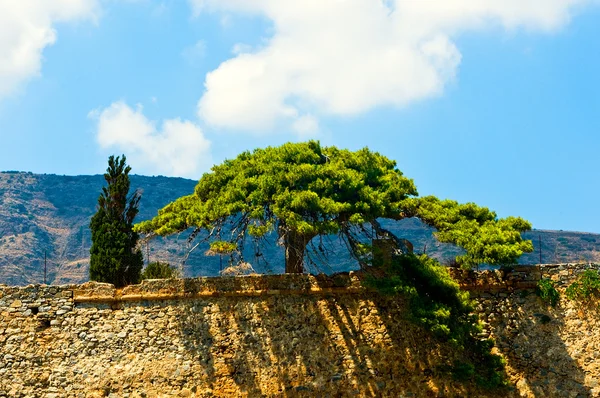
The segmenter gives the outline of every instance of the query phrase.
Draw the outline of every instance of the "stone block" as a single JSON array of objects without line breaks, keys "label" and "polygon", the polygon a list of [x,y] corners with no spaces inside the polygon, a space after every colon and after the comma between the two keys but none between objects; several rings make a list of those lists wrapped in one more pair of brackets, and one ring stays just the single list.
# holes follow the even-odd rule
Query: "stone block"
[{"label": "stone block", "polygon": [[23,304],[21,300],[15,300],[10,304],[10,308],[18,308],[22,306]]}]

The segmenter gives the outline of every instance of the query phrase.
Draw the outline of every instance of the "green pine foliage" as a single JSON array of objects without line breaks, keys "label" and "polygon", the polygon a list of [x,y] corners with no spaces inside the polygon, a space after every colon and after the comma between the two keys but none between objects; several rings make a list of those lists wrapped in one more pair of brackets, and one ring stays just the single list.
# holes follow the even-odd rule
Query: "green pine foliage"
[{"label": "green pine foliage", "polygon": [[[167,235],[183,231],[191,227],[210,231],[209,240],[228,241],[237,248],[231,255],[240,255],[245,239],[250,238],[259,243],[271,232],[276,233],[286,252],[286,272],[303,272],[305,255],[311,253],[310,241],[317,236],[337,234],[361,263],[366,266],[370,259],[360,251],[364,244],[374,238],[389,237],[389,233],[381,228],[377,219],[384,218],[399,220],[409,217],[417,217],[438,229],[438,240],[454,243],[466,249],[466,254],[459,259],[466,268],[482,262],[490,264],[510,263],[523,253],[534,250],[530,241],[523,241],[520,233],[531,228],[529,223],[519,218],[498,219],[495,213],[471,203],[462,204],[452,201],[441,201],[433,197],[418,198],[414,183],[397,169],[395,162],[367,148],[356,151],[321,146],[316,140],[303,143],[291,143],[243,153],[233,160],[227,160],[202,176],[193,194],[180,198],[161,209],[156,217],[135,226],[136,231],[150,234]],[[397,245],[402,249],[409,247],[396,238]],[[228,237],[223,237],[225,225],[231,233]]]},{"label": "green pine foliage", "polygon": [[418,256],[410,254],[395,257],[382,267],[384,274],[377,277],[371,277],[365,281],[366,285],[384,294],[402,296],[409,300],[410,319],[431,333],[439,339],[452,345],[456,350],[461,359],[440,367],[440,370],[450,372],[455,379],[464,382],[473,382],[485,388],[493,389],[506,386],[507,382],[503,358],[490,352],[494,344],[491,339],[481,340],[477,336],[482,330],[477,315],[473,314],[473,303],[467,292],[461,291],[458,285],[450,276],[446,268],[433,259],[424,255]]},{"label": "green pine foliage", "polygon": [[215,255],[230,254],[238,248],[234,243],[226,241],[214,241],[210,243],[210,248],[207,254],[210,255]]},{"label": "green pine foliage", "polygon": [[130,186],[129,173],[131,169],[126,163],[126,156],[118,157],[110,156],[108,160],[108,167],[104,177],[108,185],[103,188],[98,200],[97,212],[91,219],[90,226],[92,237],[92,245],[90,251],[90,280],[111,283],[118,287],[139,282],[143,261],[142,252],[136,248],[139,235],[133,231],[133,221],[138,212],[138,207],[141,196],[137,191],[129,195]]},{"label": "green pine foliage", "polygon": [[480,264],[500,265],[515,264],[520,256],[524,253],[533,251],[532,241],[522,239],[521,233],[531,229],[531,224],[520,217],[508,217],[504,219],[498,219],[496,213],[484,207],[480,207],[472,203],[461,204],[451,200],[441,200],[432,196],[410,199],[405,202],[407,213],[438,229],[434,236],[441,242],[454,244],[465,249],[465,254],[456,257],[456,263],[464,268],[471,268]]},{"label": "green pine foliage", "polygon": [[152,262],[145,267],[141,275],[141,279],[165,279],[178,278],[179,274],[178,270],[173,267],[168,263],[164,262],[156,261],[157,262]]}]

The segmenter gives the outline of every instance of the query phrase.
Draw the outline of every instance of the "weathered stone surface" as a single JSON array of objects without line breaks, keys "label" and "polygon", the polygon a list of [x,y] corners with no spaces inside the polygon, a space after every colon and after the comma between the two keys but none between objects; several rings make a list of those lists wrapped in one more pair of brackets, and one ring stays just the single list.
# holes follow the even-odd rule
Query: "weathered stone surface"
[{"label": "weathered stone surface", "polygon": [[[358,273],[333,277],[300,275],[255,276],[236,278],[201,278],[185,280],[155,280],[118,290],[108,284],[89,283],[78,286],[30,286],[23,288],[0,286],[0,396],[124,397],[335,396],[494,396],[454,381],[448,375],[436,371],[439,365],[452,363],[453,351],[405,319],[406,303],[369,292],[361,288]],[[506,358],[513,396],[600,396],[600,320],[596,305],[585,306],[562,299],[557,308],[549,308],[530,291],[518,287],[532,285],[542,276],[570,281],[589,264],[558,267],[518,268],[512,273],[485,271],[480,273],[452,270],[454,277],[479,301],[478,312],[485,326],[481,337],[495,337],[498,351]],[[24,314],[33,307],[38,313]]]},{"label": "weathered stone surface", "polygon": [[19,300],[15,300],[10,304],[10,308],[18,308],[22,306],[22,302]]}]

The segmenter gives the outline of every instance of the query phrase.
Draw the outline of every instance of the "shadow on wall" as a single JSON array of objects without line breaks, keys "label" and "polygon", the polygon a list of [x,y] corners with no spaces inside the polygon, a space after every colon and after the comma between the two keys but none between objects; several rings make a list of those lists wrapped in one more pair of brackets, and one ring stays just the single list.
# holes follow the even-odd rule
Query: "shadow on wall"
[{"label": "shadow on wall", "polygon": [[578,303],[562,299],[558,307],[552,308],[540,299],[530,290],[520,290],[500,300],[483,299],[481,303],[485,318],[489,319],[489,327],[499,349],[507,360],[507,371],[512,381],[520,392],[529,396],[575,396],[579,397],[598,396],[600,391],[592,392],[588,386],[594,384],[592,376],[586,379],[586,367],[594,368],[596,375],[599,368],[594,363],[598,361],[594,353],[599,351],[590,346],[600,341],[597,305],[582,306]]},{"label": "shadow on wall", "polygon": [[[443,344],[406,319],[406,303],[397,298],[389,298],[363,291],[310,294],[308,279],[300,277],[294,282],[287,276],[267,278],[239,278],[178,281],[186,295],[209,290],[220,294],[201,299],[154,303],[146,310],[153,314],[164,312],[166,321],[154,323],[154,333],[164,337],[167,355],[158,364],[152,357],[145,360],[155,362],[139,381],[149,392],[168,383],[204,396],[388,396],[494,396],[494,392],[484,392],[456,382],[446,373],[437,372],[441,365],[451,364],[454,358],[452,347]],[[589,347],[566,347],[584,339],[575,330],[573,311],[547,308],[531,291],[523,290],[511,294],[481,299],[481,308],[507,361],[507,370],[513,385],[512,396],[591,396],[593,392],[586,385],[585,374],[572,356],[577,356],[576,350],[594,353]],[[336,289],[329,278],[318,283],[321,289]],[[280,289],[265,295],[258,292],[267,285]],[[589,323],[583,330],[600,330],[599,325]],[[251,293],[237,295],[241,290]],[[506,391],[495,395],[506,396]]]},{"label": "shadow on wall", "polygon": [[[93,283],[80,287],[10,288],[0,289],[0,391],[12,396],[72,390],[73,395],[100,396],[129,394],[133,398],[144,392],[147,396],[305,396],[427,397],[432,396],[486,396],[483,392],[453,381],[448,374],[437,371],[440,364],[453,363],[453,350],[407,320],[407,302],[362,290],[351,276],[337,283],[335,278],[281,275],[272,277],[210,278],[150,282],[116,291],[111,285]],[[514,385],[513,396],[597,396],[600,350],[600,319],[597,309],[564,300],[557,309],[547,308],[535,295],[522,291],[480,298],[481,311],[508,362],[507,371]],[[52,295],[52,301],[41,303]]]},{"label": "shadow on wall", "polygon": [[178,319],[180,337],[186,348],[186,355],[191,357],[199,369],[193,373],[194,382],[206,394],[262,396],[384,396],[395,397],[406,394],[410,396],[467,395],[475,393],[454,382],[448,375],[435,373],[436,366],[452,357],[451,348],[440,344],[417,327],[403,319],[405,309],[403,301],[373,295],[353,294],[315,295],[288,294],[253,297],[237,297],[235,301],[224,297],[192,302]]}]

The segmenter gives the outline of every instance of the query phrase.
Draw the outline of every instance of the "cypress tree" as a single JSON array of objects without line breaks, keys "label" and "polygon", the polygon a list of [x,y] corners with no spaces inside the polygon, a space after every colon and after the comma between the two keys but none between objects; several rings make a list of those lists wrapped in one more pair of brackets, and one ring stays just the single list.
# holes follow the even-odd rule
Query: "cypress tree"
[{"label": "cypress tree", "polygon": [[111,283],[118,287],[139,282],[143,261],[142,251],[136,247],[139,236],[132,228],[134,219],[138,212],[139,203],[141,196],[138,190],[129,195],[130,184],[129,175],[131,167],[125,164],[127,158],[123,155],[119,157],[109,156],[108,167],[104,177],[108,185],[103,188],[98,200],[97,212],[91,219],[90,226],[92,237],[92,245],[90,251],[90,280]]}]

